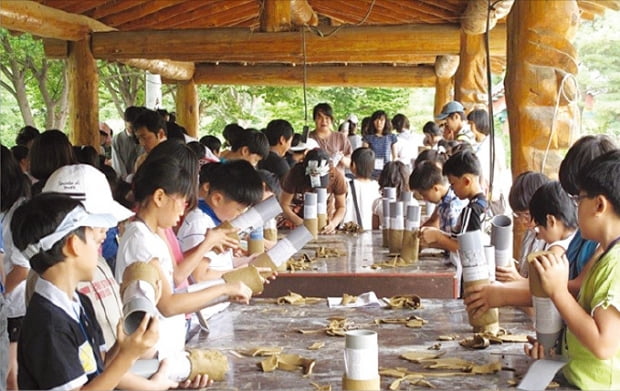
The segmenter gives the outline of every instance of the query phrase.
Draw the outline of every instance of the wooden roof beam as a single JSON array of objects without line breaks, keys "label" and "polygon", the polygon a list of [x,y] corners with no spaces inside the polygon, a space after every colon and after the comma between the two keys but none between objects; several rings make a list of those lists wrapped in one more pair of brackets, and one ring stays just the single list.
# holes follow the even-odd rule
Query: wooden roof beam
[{"label": "wooden roof beam", "polygon": [[[180,61],[209,62],[288,63],[301,63],[303,59],[303,49],[301,33],[296,32],[262,33],[249,31],[245,29],[205,29],[201,30],[176,30],[94,33],[92,40],[92,50],[96,58],[111,60],[130,58],[168,58]],[[460,28],[453,25],[400,25],[396,26],[380,26],[343,27],[334,34],[321,37],[314,34],[306,34],[306,63],[394,63],[407,64],[416,63],[420,56],[434,56],[460,53]],[[502,56],[506,54],[506,25],[500,25],[490,32],[490,54]]]},{"label": "wooden roof beam", "polygon": [[[470,0],[467,4],[467,9],[466,9],[461,22],[461,26],[466,34],[482,34],[486,31],[488,11],[488,0]],[[514,0],[501,0],[495,2],[489,18],[489,29],[492,30],[498,21],[508,15],[514,3]]]},{"label": "wooden roof beam", "polygon": [[[391,88],[418,87],[433,87],[436,79],[433,68],[429,66],[396,66],[365,65],[361,66],[307,66],[306,85],[311,86],[383,87]],[[254,66],[198,64],[194,76],[194,81],[198,84],[225,85],[293,86],[303,86],[303,66],[273,65],[260,65]]]},{"label": "wooden roof beam", "polygon": [[291,4],[289,1],[267,0],[263,0],[263,9],[261,14],[260,27],[261,31],[266,32],[272,32],[289,31],[291,28]]}]

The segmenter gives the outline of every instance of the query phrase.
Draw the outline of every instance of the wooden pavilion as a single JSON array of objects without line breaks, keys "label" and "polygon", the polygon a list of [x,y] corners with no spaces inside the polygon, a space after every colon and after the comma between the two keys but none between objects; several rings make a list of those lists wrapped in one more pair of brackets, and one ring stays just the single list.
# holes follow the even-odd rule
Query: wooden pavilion
[{"label": "wooden pavilion", "polygon": [[[580,19],[591,19],[610,9],[620,10],[620,0],[79,0],[1,0],[0,5],[0,26],[14,31],[25,32],[45,38],[45,54],[52,58],[67,58],[69,62],[72,141],[78,144],[96,144],[98,139],[98,74],[95,59],[121,62],[162,75],[166,82],[178,84],[177,107],[178,122],[195,135],[199,124],[196,84],[276,85],[406,87],[435,86],[435,111],[452,98],[459,100],[469,109],[487,102],[487,57],[494,72],[507,71],[505,85],[512,149],[512,170],[514,174],[530,169],[540,169],[540,161],[547,158],[553,167],[561,157],[553,151],[567,147],[579,113],[572,101],[578,92],[573,76],[577,73],[577,53],[572,44]],[[485,50],[488,29],[488,58]]]}]

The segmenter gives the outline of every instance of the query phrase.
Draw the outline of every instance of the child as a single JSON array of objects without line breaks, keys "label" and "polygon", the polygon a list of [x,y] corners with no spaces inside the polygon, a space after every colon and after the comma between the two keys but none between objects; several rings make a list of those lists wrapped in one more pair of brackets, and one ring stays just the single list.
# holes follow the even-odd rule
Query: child
[{"label": "child", "polygon": [[303,196],[305,192],[310,192],[316,187],[326,187],[328,195],[327,215],[329,223],[323,228],[322,233],[327,234],[333,233],[344,218],[346,207],[346,198],[347,186],[344,176],[340,170],[329,164],[329,156],[323,149],[314,149],[309,151],[302,162],[295,165],[288,173],[281,185],[282,191],[279,201],[285,217],[295,226],[303,224],[303,217],[299,216],[295,211],[303,212],[303,207],[299,208],[303,203]]},{"label": "child", "polygon": [[424,222],[423,227],[435,227],[444,232],[449,233],[456,230],[459,215],[465,206],[465,202],[457,197],[449,185],[447,178],[442,173],[442,169],[437,163],[429,161],[425,161],[415,168],[409,179],[409,185],[412,191],[416,191],[425,201],[437,204],[437,207],[433,213],[426,222]]},{"label": "child", "polygon": [[[620,375],[617,363],[620,359],[620,340],[617,331],[620,327],[620,194],[620,151],[617,150],[603,154],[584,167],[580,173],[577,186],[579,194],[574,198],[578,207],[578,221],[583,237],[600,243],[604,251],[597,259],[586,275],[576,300],[567,287],[569,271],[569,265],[566,258],[553,254],[538,257],[531,266],[536,268],[540,276],[543,290],[552,300],[566,324],[566,331],[563,354],[569,360],[563,370],[564,375],[570,383],[582,389],[620,389]],[[525,346],[525,353],[536,359],[544,358],[544,348],[538,343],[534,341],[531,347]]]},{"label": "child", "polygon": [[372,229],[372,225],[373,211],[372,207],[375,200],[381,197],[378,182],[372,178],[372,174],[374,166],[375,153],[372,149],[363,147],[355,150],[351,157],[351,171],[355,178],[349,181],[349,192],[347,196],[347,204],[345,216],[343,221],[347,222],[351,221],[357,223],[364,230],[368,230]]},{"label": "child", "polygon": [[156,159],[146,161],[138,170],[134,178],[134,197],[139,206],[135,220],[127,225],[120,241],[115,276],[120,280],[126,267],[135,262],[147,262],[157,269],[162,282],[161,297],[156,304],[160,315],[162,334],[167,338],[160,338],[157,348],[161,359],[183,351],[185,344],[185,314],[197,311],[220,296],[227,296],[234,300],[247,303],[252,292],[244,283],[227,283],[190,293],[174,293],[173,273],[174,265],[167,244],[158,234],[158,229],[165,229],[176,225],[184,211],[188,197],[195,187],[193,176],[173,159]]},{"label": "child", "polygon": [[[385,165],[379,176],[378,183],[381,191],[386,187],[392,187],[396,188],[396,196],[399,200],[403,191],[409,191],[408,182],[410,171],[406,165],[399,161],[394,161],[386,164]],[[383,205],[380,198],[373,203],[373,230],[383,226]]]},{"label": "child", "polygon": [[145,316],[136,331],[129,336],[125,335],[121,326],[117,327],[118,349],[111,351],[105,367],[102,352],[104,340],[91,304],[87,298],[76,292],[78,282],[92,279],[97,260],[99,247],[105,236],[105,229],[118,224],[112,215],[87,213],[80,202],[65,195],[50,193],[40,195],[27,202],[16,210],[11,225],[15,245],[30,259],[31,266],[40,276],[35,286],[35,292],[29,304],[22,327],[18,348],[19,373],[18,380],[20,389],[77,389],[87,384],[91,389],[113,389],[139,356],[154,345],[158,338],[159,320]]},{"label": "child", "polygon": [[[218,226],[224,221],[231,221],[242,213],[250,206],[260,201],[263,195],[263,183],[256,171],[246,160],[235,160],[225,163],[210,163],[201,167],[199,179],[200,183],[198,207],[188,213],[177,233],[181,248],[185,254],[195,249],[200,243],[204,241],[207,230]],[[235,264],[231,249],[217,254],[212,251],[202,251],[203,261],[196,265],[192,274],[195,281],[202,281],[216,279],[226,272],[248,262],[247,258],[240,263]],[[236,247],[235,243],[227,243],[226,247]]]},{"label": "child", "polygon": [[[447,178],[456,196],[461,199],[469,199],[468,205],[462,209],[456,228],[450,233],[454,234],[463,233],[469,231],[481,230],[487,206],[487,202],[482,191],[479,180],[481,169],[478,159],[474,153],[468,150],[464,150],[457,153],[448,159],[443,168],[443,173]],[[422,241],[433,247],[445,249],[455,253],[458,249],[458,241],[448,233],[440,231],[437,227],[425,227],[422,231]]]},{"label": "child", "polygon": [[552,252],[558,256],[563,256],[567,248],[575,233],[577,226],[575,205],[570,199],[568,194],[563,190],[559,182],[556,181],[543,184],[533,195],[529,205],[529,212],[535,225],[534,229],[536,233],[537,238],[545,241],[546,245],[544,249]]}]

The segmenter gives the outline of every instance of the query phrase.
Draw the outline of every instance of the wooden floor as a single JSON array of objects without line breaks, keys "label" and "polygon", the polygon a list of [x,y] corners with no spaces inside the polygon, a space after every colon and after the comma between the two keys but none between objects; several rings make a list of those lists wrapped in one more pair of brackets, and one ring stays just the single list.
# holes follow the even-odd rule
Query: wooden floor
[{"label": "wooden floor", "polygon": [[352,234],[320,235],[318,239],[307,244],[295,257],[305,253],[314,258],[317,250],[321,247],[338,251],[344,255],[326,258],[317,258],[312,264],[312,270],[292,272],[280,272],[278,278],[266,287],[261,297],[279,297],[293,291],[306,296],[340,296],[344,293],[357,294],[372,290],[380,296],[392,296],[402,294],[417,294],[429,298],[458,298],[457,282],[455,278],[455,268],[447,263],[447,258],[439,256],[438,252],[423,252],[420,261],[408,267],[372,269],[372,264],[388,261],[393,258],[388,253],[388,249],[381,247],[382,237],[381,231],[368,231],[360,234]]},{"label": "wooden floor", "polygon": [[[457,335],[462,338],[471,335],[472,329],[467,320],[467,316],[461,300],[422,299],[423,308],[416,310],[389,310],[381,308],[329,309],[325,301],[312,305],[300,306],[278,305],[271,299],[254,299],[250,305],[233,304],[228,309],[209,320],[210,332],[202,331],[194,335],[188,343],[189,347],[219,349],[229,358],[230,370],[225,381],[214,384],[210,390],[315,390],[313,382],[321,386],[331,385],[331,390],[340,390],[344,364],[344,337],[329,336],[322,332],[314,334],[300,334],[297,329],[317,329],[325,326],[329,317],[344,317],[360,328],[374,330],[378,333],[380,367],[404,367],[411,371],[422,371],[428,373],[427,378],[437,389],[490,390],[510,388],[509,381],[523,375],[529,362],[523,352],[523,343],[505,343],[501,345],[493,345],[483,350],[469,350],[459,345],[457,341],[438,341],[439,335]],[[424,369],[419,365],[399,358],[400,354],[414,350],[431,351],[427,349],[438,342],[441,350],[446,352],[443,357],[456,357],[482,364],[498,361],[502,364],[503,370],[490,375],[460,375],[448,377],[437,377],[431,374],[438,370]],[[240,356],[235,353],[261,346],[283,348],[283,353],[297,354],[317,361],[312,375],[304,377],[301,371],[289,372],[278,370],[268,373],[261,372],[257,364],[264,358]],[[518,309],[501,309],[500,314],[500,325],[514,334],[534,334],[531,321]],[[376,318],[406,317],[416,315],[428,321],[421,329],[411,329],[399,324],[374,324]],[[394,379],[383,376],[381,380],[381,389],[386,390]],[[325,346],[317,351],[306,349],[315,342],[324,342]],[[426,388],[401,384],[400,390],[424,389]]]}]

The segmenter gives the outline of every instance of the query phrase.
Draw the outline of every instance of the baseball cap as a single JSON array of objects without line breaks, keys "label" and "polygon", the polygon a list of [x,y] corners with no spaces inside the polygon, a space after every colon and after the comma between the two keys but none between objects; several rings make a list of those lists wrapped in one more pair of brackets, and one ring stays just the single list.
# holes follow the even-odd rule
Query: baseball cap
[{"label": "baseball cap", "polygon": [[306,150],[310,150],[314,149],[319,148],[319,145],[316,140],[312,139],[313,138],[308,138],[305,143],[303,141],[299,142],[296,146],[291,146],[288,150],[295,152],[301,152]]},{"label": "baseball cap", "polygon": [[437,120],[441,120],[445,119],[451,114],[457,112],[464,112],[464,108],[462,104],[460,102],[456,101],[451,101],[449,102],[443,106],[441,113],[440,113],[435,117]]},{"label": "baseball cap", "polygon": [[134,214],[132,211],[124,207],[113,199],[110,187],[104,174],[96,168],[90,165],[82,164],[64,166],[59,168],[50,176],[41,192],[56,192],[66,194],[81,201],[88,213],[97,214],[111,214],[118,221],[126,220]]},{"label": "baseball cap", "polygon": [[353,122],[351,123],[357,124],[358,122],[358,117],[354,114],[349,114],[347,118],[347,120]]}]

